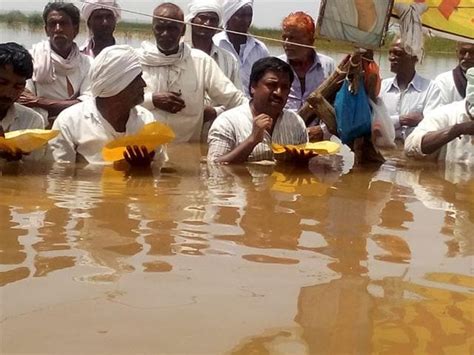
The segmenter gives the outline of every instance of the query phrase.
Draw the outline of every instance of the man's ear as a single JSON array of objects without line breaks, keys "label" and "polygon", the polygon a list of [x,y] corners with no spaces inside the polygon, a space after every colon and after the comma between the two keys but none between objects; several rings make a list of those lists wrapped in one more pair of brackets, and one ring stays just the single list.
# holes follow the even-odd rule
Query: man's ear
[{"label": "man's ear", "polygon": [[186,29],[187,26],[185,25],[183,25],[183,28],[181,32],[181,37],[183,37],[185,35]]},{"label": "man's ear", "polygon": [[254,86],[252,83],[250,86],[250,91],[249,93],[251,98],[253,98],[254,94],[255,91]]}]

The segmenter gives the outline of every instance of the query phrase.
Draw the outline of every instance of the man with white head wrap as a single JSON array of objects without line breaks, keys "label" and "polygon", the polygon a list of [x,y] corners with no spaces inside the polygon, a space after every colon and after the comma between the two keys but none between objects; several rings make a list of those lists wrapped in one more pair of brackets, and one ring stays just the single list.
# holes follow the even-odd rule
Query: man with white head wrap
[{"label": "man with white head wrap", "polygon": [[419,124],[405,142],[405,151],[408,156],[418,157],[435,156],[440,160],[452,162],[464,163],[470,165],[474,164],[474,68],[470,68],[466,73],[467,80],[466,97],[464,100],[454,102],[430,112]]},{"label": "man with white head wrap", "polygon": [[215,105],[221,105],[227,108],[232,108],[241,104],[246,101],[244,94],[228,79],[212,58],[201,51],[190,47],[181,41],[185,31],[183,11],[177,5],[170,3],[163,3],[154,10],[153,28],[155,43],[144,41],[139,51],[139,56],[143,69],[145,82],[147,83],[144,106],[152,111],[156,120],[166,123],[173,129],[176,135],[176,142],[200,141],[203,123],[205,100],[206,94]]},{"label": "man with white head wrap", "polygon": [[[214,44],[212,39],[218,29],[207,28],[198,26],[188,26],[187,33],[189,33],[191,47],[201,50],[213,58],[223,72],[234,84],[240,90],[241,86],[239,70],[239,64],[232,54],[226,50],[218,47]],[[188,14],[185,18],[186,22],[190,22],[193,24],[207,26],[215,28],[222,25],[222,7],[218,0],[192,0],[188,6]],[[212,122],[219,114],[226,110],[224,106],[214,106],[211,100],[206,97],[206,105],[204,109],[204,123],[201,141],[207,142],[207,133]]]},{"label": "man with white head wrap", "polygon": [[90,66],[90,58],[80,53],[78,47],[74,41],[79,31],[80,15],[79,9],[70,3],[56,2],[49,2],[43,10],[43,18],[48,39],[34,45],[31,52],[34,64],[33,78],[27,82],[26,89],[18,102],[33,109],[44,116],[45,126],[49,126],[48,118],[51,122],[62,110],[75,104],[86,98],[89,87],[88,74]]},{"label": "man with white head wrap", "polygon": [[121,19],[121,10],[119,5],[116,0],[88,0],[82,5],[81,14],[86,24],[87,24],[89,37],[85,42],[81,48],[81,52],[92,57],[97,56],[101,50],[116,43],[115,39],[113,35],[116,24]]},{"label": "man with white head wrap", "polygon": [[[101,152],[104,145],[110,141],[126,135],[135,134],[146,124],[154,121],[153,115],[147,110],[137,105],[143,102],[145,83],[142,78],[142,70],[136,53],[129,45],[116,45],[105,48],[95,59],[90,70],[92,98],[63,111],[58,117],[53,125],[53,129],[60,130],[61,134],[49,143],[54,161],[76,162],[82,158],[89,163],[104,163]],[[147,152],[146,148],[127,147],[128,153],[123,155],[130,165],[148,165],[154,157],[154,152]]]},{"label": "man with white head wrap", "polygon": [[[219,47],[224,49],[232,53],[240,65],[240,72],[241,82],[245,93],[249,98],[249,80],[252,67],[255,62],[259,59],[269,56],[268,50],[264,43],[250,36],[246,36],[252,22],[253,12],[253,0],[224,0],[223,5],[223,18],[224,26],[227,31],[223,31],[215,35],[213,39],[215,44]],[[243,34],[237,34],[232,32],[238,32]]]}]

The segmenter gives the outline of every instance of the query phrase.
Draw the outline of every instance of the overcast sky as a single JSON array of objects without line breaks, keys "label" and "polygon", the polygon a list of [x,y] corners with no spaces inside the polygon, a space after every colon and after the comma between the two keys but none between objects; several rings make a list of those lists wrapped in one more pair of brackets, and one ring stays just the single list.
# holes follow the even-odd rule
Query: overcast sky
[{"label": "overcast sky", "polygon": [[[288,13],[299,10],[304,11],[316,18],[319,7],[319,0],[294,0],[290,1],[286,0],[254,0],[254,25],[261,27],[267,27],[278,28],[282,20]],[[18,10],[27,12],[32,11],[42,11],[43,7],[49,1],[37,0],[0,0],[0,11]],[[154,7],[164,1],[154,0],[118,0],[122,8],[150,14]],[[147,17],[124,13],[123,18],[133,20],[148,21]],[[185,10],[189,1],[187,0],[174,0],[170,2],[176,3]],[[73,1],[76,5],[80,5],[80,1]]]}]

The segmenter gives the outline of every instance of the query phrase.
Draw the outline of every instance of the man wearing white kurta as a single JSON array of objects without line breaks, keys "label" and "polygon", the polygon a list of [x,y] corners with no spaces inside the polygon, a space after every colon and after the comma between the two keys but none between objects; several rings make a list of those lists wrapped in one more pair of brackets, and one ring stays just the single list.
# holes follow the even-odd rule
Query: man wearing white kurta
[{"label": "man wearing white kurta", "polygon": [[[49,143],[54,161],[75,162],[82,159],[91,164],[104,163],[102,156],[102,149],[108,142],[123,136],[137,133],[144,125],[155,121],[150,111],[136,105],[143,101],[145,83],[142,78],[142,71],[135,52],[130,46],[108,46],[96,57],[91,68],[91,92],[93,97],[65,110],[59,115],[54,123],[53,128],[60,130],[61,134]],[[156,153],[161,154],[161,149]],[[147,156],[148,152],[143,153]]]},{"label": "man wearing white kurta", "polygon": [[[200,50],[192,49],[187,44],[179,42],[184,32],[184,24],[173,20],[184,21],[183,11],[175,5],[167,3],[157,7],[154,12],[155,17],[153,21],[153,29],[157,45],[144,41],[138,52],[143,69],[143,77],[147,85],[145,95],[145,101],[143,106],[151,110],[156,120],[166,123],[173,129],[176,135],[176,142],[199,141],[203,124],[203,114],[206,93],[214,104],[232,108],[243,103],[246,99],[242,92],[238,90],[219,68],[213,59]],[[169,21],[162,18],[169,18]]]},{"label": "man wearing white kurta", "polygon": [[[240,64],[240,76],[243,89],[246,95],[249,97],[249,78],[253,64],[259,59],[269,56],[269,51],[263,42],[250,36],[243,35],[222,31],[214,36],[213,41],[217,46],[230,52]],[[225,29],[232,31],[239,32],[247,34],[252,21],[253,13],[253,0],[225,0],[223,3],[223,21]]]},{"label": "man wearing white kurta", "polygon": [[435,82],[440,89],[443,103],[447,104],[465,99],[466,93],[466,84],[467,86],[466,72],[469,68],[474,67],[474,44],[470,43],[458,42],[457,47],[457,54],[459,62],[458,66],[452,70],[440,74],[436,77]]},{"label": "man wearing white kurta", "polygon": [[74,41],[79,31],[80,14],[78,9],[71,3],[54,2],[47,5],[43,13],[43,17],[45,21],[45,30],[49,39],[34,45],[31,52],[34,60],[34,71],[32,79],[28,81],[26,87],[29,91],[25,92],[19,102],[32,108],[43,115],[46,125],[48,118],[52,120],[64,109],[75,104],[84,99],[89,86],[88,73],[90,66],[90,59],[79,52],[79,48]]},{"label": "man wearing white kurta", "polygon": [[408,138],[405,143],[405,151],[408,156],[421,158],[430,155],[435,155],[439,160],[469,164],[474,164],[474,68],[470,68],[466,74],[467,80],[466,99],[449,104],[429,113]]}]

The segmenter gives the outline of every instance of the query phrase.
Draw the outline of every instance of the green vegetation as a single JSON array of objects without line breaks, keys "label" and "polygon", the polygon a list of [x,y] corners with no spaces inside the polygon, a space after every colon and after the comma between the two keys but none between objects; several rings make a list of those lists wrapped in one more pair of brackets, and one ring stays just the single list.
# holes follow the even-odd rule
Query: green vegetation
[{"label": "green vegetation", "polygon": [[[5,13],[0,13],[0,22],[6,23],[9,26],[27,25],[33,30],[43,27],[43,22],[41,14],[37,13],[33,13],[28,15],[18,11],[12,11]],[[151,20],[147,22],[127,22],[123,21],[118,23],[117,28],[118,33],[125,36],[134,35],[139,35],[145,37],[151,37]],[[435,37],[431,38],[427,37],[425,40],[425,49],[426,53],[454,53],[456,46],[456,42],[442,38]],[[317,47],[321,49],[341,51],[351,51],[353,47],[347,44],[338,42],[334,42],[324,39],[317,39]],[[255,35],[267,38],[276,39],[281,39],[281,31],[277,29],[263,28],[252,27],[250,32]],[[394,35],[389,35],[386,39],[385,44],[382,48],[382,51],[386,51]],[[279,45],[278,42],[263,40],[268,44]]]}]

